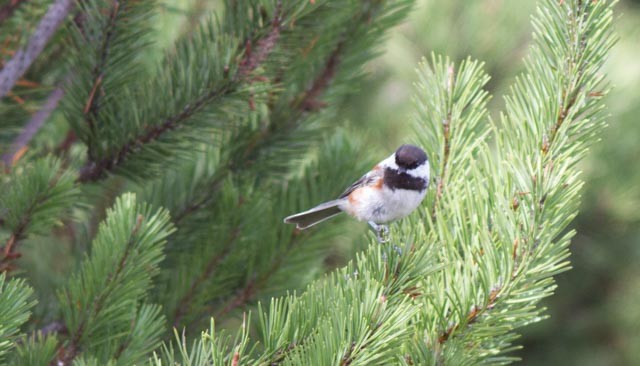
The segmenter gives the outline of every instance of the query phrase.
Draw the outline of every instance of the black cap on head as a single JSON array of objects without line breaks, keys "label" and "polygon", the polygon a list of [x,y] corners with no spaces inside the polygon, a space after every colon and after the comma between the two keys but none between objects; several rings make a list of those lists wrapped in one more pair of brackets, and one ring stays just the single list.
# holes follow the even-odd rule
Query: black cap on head
[{"label": "black cap on head", "polygon": [[398,148],[395,154],[395,161],[398,166],[407,169],[414,169],[419,166],[423,164],[428,160],[425,152],[420,148],[409,144],[405,144]]}]

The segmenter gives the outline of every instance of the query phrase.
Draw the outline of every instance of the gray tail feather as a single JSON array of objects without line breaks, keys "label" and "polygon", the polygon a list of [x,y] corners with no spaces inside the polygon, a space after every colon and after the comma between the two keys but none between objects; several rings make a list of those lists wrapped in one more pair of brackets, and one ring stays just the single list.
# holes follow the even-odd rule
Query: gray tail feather
[{"label": "gray tail feather", "polygon": [[305,229],[330,218],[342,212],[338,206],[343,200],[341,199],[326,202],[306,211],[286,217],[284,220],[285,223],[295,223],[298,229]]}]

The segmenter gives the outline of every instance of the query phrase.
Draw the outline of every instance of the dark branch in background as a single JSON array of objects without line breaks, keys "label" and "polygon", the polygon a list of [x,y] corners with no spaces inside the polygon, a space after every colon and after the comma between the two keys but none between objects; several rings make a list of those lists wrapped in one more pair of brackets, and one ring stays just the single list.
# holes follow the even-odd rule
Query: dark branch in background
[{"label": "dark branch in background", "polygon": [[264,62],[275,47],[280,36],[281,16],[280,11],[280,7],[279,5],[275,12],[274,17],[271,23],[271,30],[266,37],[258,40],[254,51],[249,40],[247,43],[246,53],[243,59],[240,63],[236,79],[244,80],[252,72],[256,69]]},{"label": "dark branch in background", "polygon": [[19,158],[19,154],[23,151],[31,140],[56,108],[65,93],[61,87],[56,87],[48,96],[43,106],[29,121],[22,132],[16,137],[7,153],[3,155],[2,159],[4,162],[6,170]]},{"label": "dark branch in background", "polygon": [[215,274],[219,266],[227,257],[233,247],[233,245],[239,236],[240,232],[240,228],[236,227],[233,231],[231,236],[221,251],[211,258],[207,264],[202,274],[193,281],[188,291],[179,301],[174,314],[173,326],[176,328],[180,325],[180,321],[182,318],[190,309],[191,302],[202,285]]},{"label": "dark branch in background", "polygon": [[245,307],[249,301],[253,300],[258,291],[267,284],[268,280],[275,274],[285,258],[287,258],[290,251],[294,249],[299,243],[303,242],[305,235],[301,235],[293,231],[286,249],[272,260],[271,264],[267,270],[262,273],[259,277],[250,279],[243,288],[239,290],[235,296],[227,301],[222,309],[220,309],[213,318],[218,319],[236,309]]},{"label": "dark branch in background", "polygon": [[330,54],[328,58],[322,73],[315,79],[310,88],[305,91],[297,107],[297,109],[304,111],[317,111],[322,108],[327,106],[326,103],[322,102],[319,98],[329,86],[336,73],[336,70],[339,64],[339,59],[344,47],[346,40],[341,40]]},{"label": "dark branch in background", "polygon": [[106,172],[112,170],[124,161],[132,153],[139,149],[144,145],[153,141],[166,132],[178,128],[180,123],[191,116],[203,107],[212,101],[228,93],[228,86],[222,88],[214,90],[203,96],[195,102],[184,107],[182,112],[174,116],[168,117],[160,124],[149,128],[146,133],[131,141],[126,144],[112,157],[103,159],[97,162],[91,161],[87,162],[80,171],[78,182],[84,182],[95,181],[103,178]]},{"label": "dark branch in background", "polygon": [[54,154],[59,155],[67,152],[71,147],[76,140],[78,138],[73,130],[69,130],[66,135],[64,140],[54,149]]},{"label": "dark branch in background", "polygon": [[13,87],[17,81],[25,72],[42,51],[49,40],[70,12],[74,4],[74,0],[56,0],[50,7],[38,25],[36,30],[29,40],[26,48],[17,51],[13,58],[9,60],[0,72],[0,98],[6,96]]},{"label": "dark branch in background", "polygon": [[[372,25],[374,13],[382,6],[382,2],[376,1],[363,1],[362,7],[363,11],[349,24],[348,29],[344,32],[332,51],[328,56],[321,73],[317,75],[309,87],[289,104],[294,112],[286,119],[284,123],[274,124],[265,132],[261,132],[259,137],[256,142],[248,146],[247,150],[243,155],[243,163],[248,162],[248,165],[252,164],[256,157],[255,152],[268,143],[270,138],[278,132],[293,129],[304,117],[304,112],[317,112],[321,109],[327,106],[328,104],[319,99],[330,86],[335,77],[336,73],[341,61],[341,57],[347,44],[354,41],[350,36],[357,34],[357,28],[363,25],[368,26]],[[235,167],[240,164],[234,164]],[[312,47],[315,42],[312,42]]]},{"label": "dark branch in background", "polygon": [[130,154],[139,149],[144,145],[155,140],[168,131],[178,128],[180,124],[216,99],[232,92],[237,88],[239,83],[245,82],[251,73],[264,62],[275,47],[280,36],[281,19],[278,7],[271,25],[271,29],[264,37],[257,40],[254,47],[247,43],[245,54],[234,77],[230,81],[219,87],[206,93],[193,103],[186,105],[181,112],[176,115],[165,118],[163,122],[150,128],[143,134],[125,144],[115,155],[96,162],[90,161],[81,169],[78,181],[83,182],[95,181],[104,177],[105,173],[112,170],[123,162]]},{"label": "dark branch in background", "polygon": [[[98,117],[100,97],[102,93],[100,91],[109,52],[110,45],[115,31],[117,18],[120,13],[120,1],[114,0],[109,16],[109,18],[99,52],[98,61],[93,70],[93,85],[84,108],[85,120],[92,134],[95,130],[95,123]],[[88,143],[88,155],[90,160],[93,160],[93,153],[92,144]]]},{"label": "dark branch in background", "polygon": [[0,8],[0,24],[1,24],[7,19],[12,16],[15,11],[21,4],[26,2],[28,0],[9,0],[9,2],[4,5]]},{"label": "dark branch in background", "polygon": [[[327,104],[318,100],[330,85],[335,76],[347,40],[342,38],[328,56],[323,69],[313,80],[310,87],[289,104],[294,108],[295,115],[286,126],[298,120],[304,112],[317,112]],[[229,300],[215,317],[223,316],[237,308],[246,306],[248,302],[252,300],[258,290],[264,285],[277,269],[286,255],[282,254],[275,260],[270,269],[259,278],[250,280],[233,298]],[[217,170],[222,174],[216,174],[202,197],[176,214],[174,219],[177,225],[184,219],[209,203],[216,195],[227,170],[232,168],[237,169],[243,169],[252,163],[252,159],[244,159],[236,165],[229,161]],[[194,295],[190,295],[188,299],[184,297],[176,311],[176,319],[173,326],[177,325],[178,315],[185,310]],[[248,146],[241,156],[247,157],[260,147],[259,143]],[[269,37],[265,38],[265,44],[270,44]],[[263,134],[262,139],[267,139],[269,133]],[[284,252],[292,250],[293,243]],[[192,289],[197,289],[198,285],[192,284]],[[221,255],[214,257],[216,261]]]}]

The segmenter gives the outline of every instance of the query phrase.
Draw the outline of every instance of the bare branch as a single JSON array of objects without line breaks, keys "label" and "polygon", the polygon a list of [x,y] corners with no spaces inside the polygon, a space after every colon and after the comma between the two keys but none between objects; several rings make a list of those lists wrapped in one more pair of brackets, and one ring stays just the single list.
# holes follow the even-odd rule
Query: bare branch
[{"label": "bare branch", "polygon": [[17,81],[26,71],[42,51],[52,36],[72,9],[74,4],[74,0],[56,0],[56,2],[50,6],[47,12],[40,22],[36,30],[30,39],[26,47],[18,51],[11,60],[8,61],[5,66],[0,72],[0,98],[6,96],[12,89]]},{"label": "bare branch", "polygon": [[61,87],[56,87],[49,95],[43,106],[28,122],[21,133],[16,137],[9,150],[2,158],[6,167],[10,167],[17,159],[17,154],[24,149],[43,125],[57,107],[58,103],[62,99],[64,92]]}]

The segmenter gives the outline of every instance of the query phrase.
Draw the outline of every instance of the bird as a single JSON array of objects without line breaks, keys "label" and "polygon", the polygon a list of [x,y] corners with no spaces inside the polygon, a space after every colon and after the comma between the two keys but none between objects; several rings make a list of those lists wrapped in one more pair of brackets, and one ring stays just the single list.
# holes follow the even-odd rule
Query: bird
[{"label": "bird", "polygon": [[366,221],[375,232],[379,242],[386,242],[389,230],[387,224],[405,217],[415,210],[421,203],[425,197],[429,185],[430,169],[428,157],[424,150],[414,145],[404,144],[388,157],[380,162],[344,191],[337,199],[322,203],[306,211],[289,216],[284,219],[285,223],[296,224],[297,229],[306,229],[344,212],[360,221]]}]

